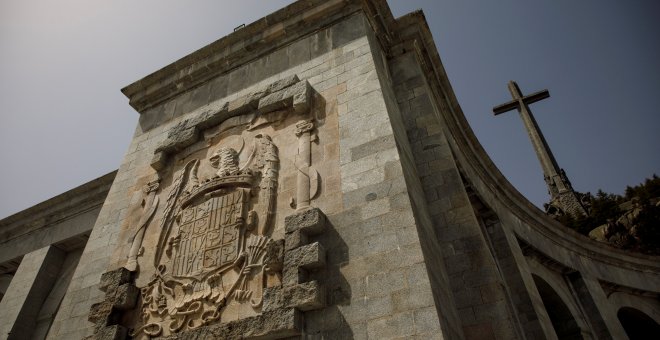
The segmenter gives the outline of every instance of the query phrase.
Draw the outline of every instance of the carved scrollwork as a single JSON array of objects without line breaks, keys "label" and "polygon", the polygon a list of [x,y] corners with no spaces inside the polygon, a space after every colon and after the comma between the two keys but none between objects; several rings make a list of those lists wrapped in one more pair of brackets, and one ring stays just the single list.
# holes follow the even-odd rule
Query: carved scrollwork
[{"label": "carved scrollwork", "polygon": [[295,133],[297,137],[299,137],[305,133],[311,132],[314,128],[314,122],[311,120],[303,120],[296,123],[296,128]]},{"label": "carved scrollwork", "polygon": [[[244,165],[239,165],[239,152],[230,147],[219,147],[207,161],[191,160],[176,175],[166,200],[154,262],[156,273],[148,284],[141,289],[142,303],[141,317],[142,325],[133,332],[133,336],[160,336],[197,328],[221,320],[226,308],[232,308],[259,314],[268,277],[272,272],[266,270],[265,260],[271,234],[276,198],[279,160],[276,147],[269,136],[261,134],[254,136],[253,147]],[[218,169],[210,178],[198,178],[199,167],[207,167]]]}]

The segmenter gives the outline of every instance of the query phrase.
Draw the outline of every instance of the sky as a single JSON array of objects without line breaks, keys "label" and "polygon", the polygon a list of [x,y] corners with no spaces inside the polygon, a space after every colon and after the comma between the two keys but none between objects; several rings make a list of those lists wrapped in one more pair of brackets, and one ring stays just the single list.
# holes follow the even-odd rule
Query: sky
[{"label": "sky", "polygon": [[[584,192],[601,190],[621,194],[627,185],[636,185],[660,170],[660,0],[622,1],[618,0],[550,1],[528,0],[388,0],[395,18],[416,9],[423,9],[456,96],[479,141],[507,179],[534,204],[540,206],[549,199],[539,163],[516,111],[494,117],[491,108],[511,99],[506,82],[516,80],[525,94],[548,88],[551,97],[530,107],[560,166],[564,168],[575,189]],[[236,26],[250,23],[292,2],[275,0],[210,1],[131,0],[0,0],[0,218],[6,217],[116,169],[121,163],[139,118],[119,89],[232,32]]]}]

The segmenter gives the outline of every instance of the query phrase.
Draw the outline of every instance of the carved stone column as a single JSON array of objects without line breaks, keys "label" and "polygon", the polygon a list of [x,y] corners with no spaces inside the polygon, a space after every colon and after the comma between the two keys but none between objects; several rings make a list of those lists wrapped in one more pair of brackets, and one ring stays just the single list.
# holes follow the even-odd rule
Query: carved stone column
[{"label": "carved stone column", "polygon": [[310,190],[310,177],[311,155],[311,142],[316,136],[311,137],[314,128],[314,124],[313,120],[302,120],[296,124],[296,135],[298,138],[298,156],[296,160],[297,176],[296,201],[296,211],[302,211],[310,208],[311,193]]}]

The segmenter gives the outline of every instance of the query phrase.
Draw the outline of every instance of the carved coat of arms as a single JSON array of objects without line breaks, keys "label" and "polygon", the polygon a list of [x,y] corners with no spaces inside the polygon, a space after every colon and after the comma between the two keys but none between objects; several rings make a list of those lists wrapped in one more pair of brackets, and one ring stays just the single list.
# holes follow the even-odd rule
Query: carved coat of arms
[{"label": "carved coat of arms", "polygon": [[[142,326],[135,330],[134,335],[159,336],[199,327],[220,320],[227,309],[233,308],[238,314],[247,315],[258,312],[261,307],[264,288],[270,275],[278,276],[275,272],[277,266],[267,256],[268,249],[273,242],[270,237],[275,206],[279,162],[276,147],[269,136],[261,134],[255,136],[251,152],[244,164],[239,164],[237,151],[228,147],[221,147],[207,160],[191,160],[175,175],[165,202],[154,259],[155,275],[146,287],[142,288]],[[198,178],[199,167],[213,167],[215,174],[207,178]]]}]

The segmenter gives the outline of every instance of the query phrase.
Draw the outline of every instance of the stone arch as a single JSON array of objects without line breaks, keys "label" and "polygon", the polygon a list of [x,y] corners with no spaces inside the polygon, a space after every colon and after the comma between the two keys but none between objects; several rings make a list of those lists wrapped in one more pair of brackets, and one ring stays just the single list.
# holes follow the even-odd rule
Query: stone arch
[{"label": "stone arch", "polygon": [[633,308],[642,312],[659,324],[660,324],[660,301],[655,297],[647,297],[631,294],[624,292],[614,292],[609,295],[608,298],[614,309],[617,311],[625,307]]},{"label": "stone arch", "polygon": [[532,274],[535,284],[558,339],[585,339],[583,334],[587,329],[586,325],[580,317],[576,317],[576,311],[570,302],[567,303],[566,296],[561,297],[561,290],[553,288],[553,286],[540,276],[536,274]]},{"label": "stone arch", "polygon": [[620,291],[612,293],[607,297],[616,312],[618,318],[624,330],[630,339],[642,339],[649,334],[660,334],[660,304],[656,298],[638,295]]},{"label": "stone arch", "polygon": [[645,313],[633,307],[622,307],[617,311],[617,316],[630,340],[647,339],[653,334],[660,335],[660,326],[657,321]]}]

